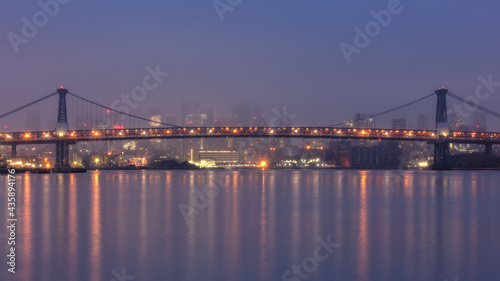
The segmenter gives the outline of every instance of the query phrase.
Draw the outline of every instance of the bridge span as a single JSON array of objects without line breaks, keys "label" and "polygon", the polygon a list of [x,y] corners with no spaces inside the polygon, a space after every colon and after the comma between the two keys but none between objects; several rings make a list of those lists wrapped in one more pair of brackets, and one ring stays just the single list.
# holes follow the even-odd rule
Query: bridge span
[{"label": "bridge span", "polygon": [[[62,87],[56,92],[1,115],[0,119],[10,115],[54,96],[59,96],[56,129],[49,131],[32,131],[0,133],[0,145],[11,145],[14,157],[17,145],[39,144],[55,144],[56,150],[56,167],[69,167],[69,146],[81,142],[159,139],[214,138],[302,138],[325,139],[373,140],[388,141],[421,141],[434,145],[434,169],[451,169],[450,144],[478,144],[485,145],[485,150],[491,159],[493,145],[500,144],[500,132],[476,132],[452,128],[448,122],[447,101],[448,96],[494,117],[500,120],[500,114],[473,103],[453,94],[449,93],[447,89],[441,88],[429,95],[401,106],[376,114],[360,118],[351,122],[321,127],[296,127],[292,126],[278,127],[220,127],[214,126],[182,127],[137,116],[102,105],[71,93]],[[374,120],[401,110],[407,113],[409,106],[416,106],[424,100],[428,100],[433,96],[438,97],[435,106],[435,121],[433,129],[421,129],[427,122],[418,115],[419,130],[406,129],[406,119],[390,117],[392,122],[392,129],[376,127]],[[99,109],[89,115],[96,115],[101,114],[100,119],[105,119],[108,123],[90,125],[84,124],[85,129],[74,129],[68,127],[68,115],[66,99],[67,95],[73,96],[76,101],[84,103],[82,109],[88,111],[88,105],[94,106]],[[114,120],[108,116],[111,113],[132,119],[134,123],[130,123],[126,126],[113,126]],[[144,126],[135,126],[137,120],[148,123]],[[423,106],[425,110],[430,106]]]},{"label": "bridge span", "polygon": [[424,141],[431,144],[446,141],[450,143],[473,144],[500,144],[500,133],[490,132],[453,131],[445,135],[440,135],[434,130],[398,130],[351,128],[307,127],[177,127],[173,128],[153,128],[86,130],[73,130],[64,135],[58,135],[55,131],[25,132],[17,132],[0,134],[0,145],[46,144],[66,141],[74,145],[76,142],[154,139],[214,138],[296,138],[370,140],[415,141]]}]

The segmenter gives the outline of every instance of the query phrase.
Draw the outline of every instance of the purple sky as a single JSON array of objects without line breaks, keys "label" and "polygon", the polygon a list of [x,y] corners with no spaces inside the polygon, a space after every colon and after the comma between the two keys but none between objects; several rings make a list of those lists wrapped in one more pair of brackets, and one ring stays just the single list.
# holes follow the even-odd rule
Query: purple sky
[{"label": "purple sky", "polygon": [[[59,9],[27,44],[20,44],[17,55],[7,35],[12,32],[22,37],[23,16],[31,21],[35,13],[42,10],[37,1],[4,0],[0,6],[0,33],[4,35],[0,41],[1,113],[54,91],[61,84],[73,92],[108,106],[123,93],[129,93],[147,74],[145,67],[160,65],[162,70],[171,73],[132,113],[145,116],[156,107],[166,113],[180,114],[180,102],[184,99],[197,99],[215,108],[217,115],[229,117],[232,103],[239,101],[261,104],[266,111],[286,104],[291,112],[296,114],[299,123],[329,125],[352,117],[354,112],[378,112],[430,94],[438,87],[446,86],[454,93],[463,97],[473,95],[480,76],[493,75],[494,80],[500,81],[500,17],[500,1],[433,0],[400,1],[401,13],[392,15],[391,21],[360,53],[353,55],[351,64],[347,62],[339,46],[343,42],[354,44],[355,27],[364,28],[373,18],[369,11],[387,9],[389,1],[381,0],[258,1],[244,0],[230,12],[225,12],[221,21],[211,1],[123,1],[71,0]],[[483,105],[496,111],[500,105],[500,87]],[[55,110],[46,119],[55,119]]]}]

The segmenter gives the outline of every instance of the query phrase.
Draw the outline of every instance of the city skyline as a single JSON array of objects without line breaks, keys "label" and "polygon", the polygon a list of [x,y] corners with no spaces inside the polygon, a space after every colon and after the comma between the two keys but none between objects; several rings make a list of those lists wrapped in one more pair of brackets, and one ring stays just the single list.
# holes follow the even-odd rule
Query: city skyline
[{"label": "city skyline", "polygon": [[[158,106],[152,107],[141,117],[150,119],[154,121],[179,126],[248,126],[269,127],[292,126],[316,126],[335,125],[330,123],[326,124],[316,124],[305,122],[294,113],[289,111],[287,106],[267,108],[264,112],[260,103],[234,102],[230,105],[231,110],[226,110],[226,115],[219,114],[211,107],[196,101],[184,99],[174,112],[167,112]],[[57,119],[54,113],[57,107],[56,100],[44,101],[43,107],[39,105],[3,118],[0,122],[0,132],[27,131],[45,131],[54,129]],[[498,122],[490,115],[473,108],[464,109],[460,112],[453,109],[458,105],[464,107],[458,100],[448,98],[448,116],[452,130],[486,132],[498,130]],[[85,112],[85,108],[81,109],[74,105],[68,104],[69,116],[68,117],[69,129],[77,129],[89,119],[96,119],[92,122],[104,122],[106,116],[112,112],[102,108],[100,116],[92,116],[92,112]],[[341,123],[346,126],[369,128],[378,128],[376,120],[371,118],[376,113],[356,112],[336,123],[337,125]],[[434,112],[430,110],[430,114],[422,114],[410,121],[409,129],[435,129],[435,125],[432,119]],[[393,122],[399,122],[403,124],[407,121],[405,117],[396,117],[391,120],[393,129],[404,129],[407,125],[399,126]],[[113,121],[115,125],[107,124],[107,128],[119,129],[123,127],[122,121]],[[77,110],[82,114],[89,115],[86,117],[71,115],[71,110]],[[288,124],[281,124],[277,120],[282,119],[288,115],[294,118],[288,118]],[[245,106],[244,113],[237,114],[240,106]],[[165,125],[151,123],[147,126],[156,127]],[[128,109],[124,111],[134,114],[134,110]]]}]

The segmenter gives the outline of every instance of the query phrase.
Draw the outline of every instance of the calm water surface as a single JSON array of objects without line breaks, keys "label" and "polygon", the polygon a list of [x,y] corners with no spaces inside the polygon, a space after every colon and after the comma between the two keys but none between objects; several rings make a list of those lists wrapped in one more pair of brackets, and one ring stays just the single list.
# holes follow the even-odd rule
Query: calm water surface
[{"label": "calm water surface", "polygon": [[[232,280],[328,280],[353,281],[382,280],[386,281],[423,280],[427,281],[460,280],[500,280],[500,172],[476,171],[435,172],[431,171],[362,171],[340,170],[308,171],[101,171],[70,175],[17,175],[18,224],[17,233],[17,266],[15,275],[7,272],[7,242],[4,236],[0,236],[1,265],[0,280],[70,281],[75,280]],[[1,224],[6,226],[6,177],[1,175],[2,185],[0,210]],[[317,241],[329,239],[339,247],[326,249]],[[8,233],[3,226],[0,234]]]}]

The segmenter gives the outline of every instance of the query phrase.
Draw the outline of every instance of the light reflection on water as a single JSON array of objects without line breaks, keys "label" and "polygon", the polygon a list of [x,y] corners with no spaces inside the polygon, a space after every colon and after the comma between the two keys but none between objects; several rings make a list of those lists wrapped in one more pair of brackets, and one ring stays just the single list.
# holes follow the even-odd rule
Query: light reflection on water
[{"label": "light reflection on water", "polygon": [[[341,246],[309,276],[309,280],[437,280],[497,280],[499,275],[500,237],[500,173],[483,171],[440,172],[426,171],[405,171],[398,179],[396,171],[317,170],[313,171],[106,171],[90,172],[86,174],[17,175],[18,226],[17,231],[17,273],[13,276],[4,269],[0,273],[0,280],[112,280],[112,271],[121,272],[122,268],[137,280],[282,280],[282,274],[312,255],[317,243],[315,239],[329,236]],[[185,221],[179,209],[181,203],[189,205],[193,197],[206,186],[215,187],[214,178],[221,178],[224,183],[218,194],[190,220]],[[0,215],[6,217],[6,188],[2,188]],[[0,262],[6,265],[7,243],[2,240]]]}]

